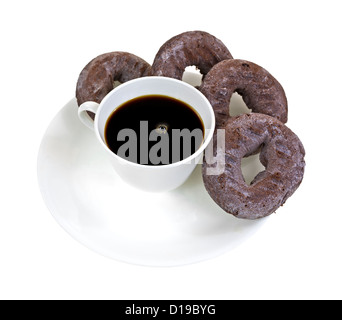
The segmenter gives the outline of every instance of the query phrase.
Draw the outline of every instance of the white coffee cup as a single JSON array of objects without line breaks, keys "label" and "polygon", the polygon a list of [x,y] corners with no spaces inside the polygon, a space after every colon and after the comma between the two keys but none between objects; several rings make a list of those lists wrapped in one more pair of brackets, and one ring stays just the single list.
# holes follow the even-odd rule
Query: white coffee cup
[{"label": "white coffee cup", "polygon": [[[94,130],[99,141],[107,153],[117,173],[123,180],[131,185],[143,190],[155,192],[168,191],[176,188],[183,184],[188,178],[203,156],[203,152],[212,139],[215,127],[215,117],[211,105],[204,95],[198,90],[185,82],[170,78],[164,77],[144,77],[129,81],[117,87],[113,90],[104,98],[100,104],[89,101],[82,104],[78,110],[78,114],[81,121],[88,127]],[[182,101],[189,105],[198,113],[202,120],[204,125],[204,137],[203,142],[199,149],[189,157],[177,162],[165,165],[158,165],[152,166],[139,164],[123,159],[111,151],[106,144],[105,139],[105,127],[107,120],[116,108],[129,100],[146,95],[161,95],[171,97]],[[95,116],[94,122],[86,111],[94,112]]]}]

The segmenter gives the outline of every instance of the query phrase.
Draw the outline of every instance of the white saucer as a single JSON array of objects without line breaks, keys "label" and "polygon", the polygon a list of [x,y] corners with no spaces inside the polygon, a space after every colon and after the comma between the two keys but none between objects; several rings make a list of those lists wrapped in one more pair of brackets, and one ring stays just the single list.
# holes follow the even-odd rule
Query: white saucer
[{"label": "white saucer", "polygon": [[74,98],[58,113],[49,126],[42,141],[38,157],[38,180],[45,203],[58,223],[74,238],[91,249],[108,257],[129,263],[152,266],[173,266],[193,263],[212,258],[233,249],[246,240],[261,227],[266,220],[252,221],[240,220],[226,213],[215,204],[205,190],[202,180],[200,166],[195,171],[188,181],[182,186],[174,191],[158,194],[142,192],[129,186],[118,177],[93,133],[81,124],[77,116],[77,105]]}]

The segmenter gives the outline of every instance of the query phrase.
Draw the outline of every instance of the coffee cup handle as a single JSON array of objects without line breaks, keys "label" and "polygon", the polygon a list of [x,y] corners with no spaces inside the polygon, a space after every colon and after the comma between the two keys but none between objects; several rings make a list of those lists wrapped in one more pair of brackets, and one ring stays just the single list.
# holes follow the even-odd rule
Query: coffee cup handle
[{"label": "coffee cup handle", "polygon": [[93,119],[89,116],[88,111],[94,113],[95,115],[98,109],[99,105],[99,104],[95,102],[91,101],[86,101],[88,102],[85,102],[79,106],[78,111],[78,116],[81,122],[86,126],[92,130],[94,130],[94,123]]}]

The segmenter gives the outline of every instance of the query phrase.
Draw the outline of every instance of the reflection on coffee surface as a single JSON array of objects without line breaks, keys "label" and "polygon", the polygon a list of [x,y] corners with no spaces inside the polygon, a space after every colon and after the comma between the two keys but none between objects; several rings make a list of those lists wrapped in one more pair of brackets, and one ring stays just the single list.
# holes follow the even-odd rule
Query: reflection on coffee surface
[{"label": "reflection on coffee surface", "polygon": [[189,105],[182,101],[167,96],[159,95],[146,95],[130,100],[117,108],[110,116],[107,121],[105,128],[105,141],[110,150],[119,156],[132,162],[148,165],[164,165],[173,163],[183,160],[190,156],[198,150],[203,141],[204,126],[202,120],[196,111]]}]

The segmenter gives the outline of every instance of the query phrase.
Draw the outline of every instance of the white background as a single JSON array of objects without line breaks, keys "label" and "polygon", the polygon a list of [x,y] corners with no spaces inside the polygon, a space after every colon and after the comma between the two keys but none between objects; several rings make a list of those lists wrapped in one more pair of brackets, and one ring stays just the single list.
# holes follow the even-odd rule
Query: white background
[{"label": "white background", "polygon": [[[176,1],[31,1],[1,1],[0,8],[1,51],[0,70],[2,115],[0,129],[1,151],[0,264],[0,299],[315,299],[342,298],[341,252],[342,236],[341,182],[340,148],[342,108],[340,94],[342,89],[341,38],[342,23],[340,17],[339,1]],[[236,249],[214,259],[193,265],[171,268],[154,268],[134,266],[105,258],[89,250],[71,238],[52,218],[41,197],[36,176],[36,164],[40,142],[49,124],[59,110],[73,97],[78,74],[89,60],[102,53],[121,50],[135,53],[151,63],[157,50],[166,40],[181,32],[198,29],[210,32],[225,43],[235,58],[247,59],[264,67],[278,79],[285,89],[289,103],[289,126],[301,139],[307,151],[305,178],[299,189],[259,232]]]}]

